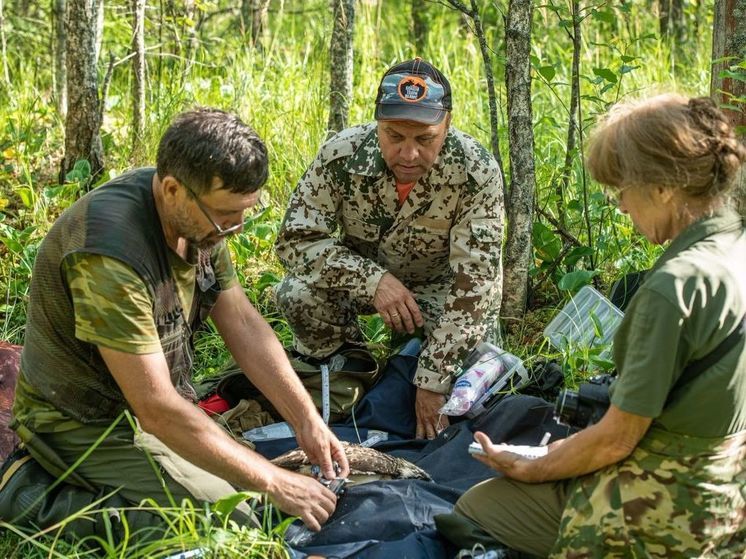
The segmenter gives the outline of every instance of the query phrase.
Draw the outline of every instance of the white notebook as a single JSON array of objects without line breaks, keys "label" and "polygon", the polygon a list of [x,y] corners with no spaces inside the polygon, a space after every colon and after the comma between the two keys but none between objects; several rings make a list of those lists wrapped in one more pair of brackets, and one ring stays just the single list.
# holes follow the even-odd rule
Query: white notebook
[{"label": "white notebook", "polygon": [[[529,459],[534,459],[542,457],[546,455],[548,451],[548,446],[542,446],[518,445],[502,444],[494,445],[498,450],[511,452],[522,456]],[[476,442],[472,442],[469,447],[469,452],[472,454],[479,454],[484,455],[481,445]]]}]

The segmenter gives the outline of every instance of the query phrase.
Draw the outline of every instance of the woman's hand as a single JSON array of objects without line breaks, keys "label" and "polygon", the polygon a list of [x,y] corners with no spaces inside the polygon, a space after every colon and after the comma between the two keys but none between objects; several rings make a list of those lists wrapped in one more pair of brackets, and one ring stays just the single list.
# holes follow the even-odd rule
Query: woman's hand
[{"label": "woman's hand", "polygon": [[513,453],[499,450],[484,433],[476,433],[475,438],[482,446],[487,456],[477,458],[488,466],[510,478],[530,483],[535,483],[565,479],[584,475],[625,459],[632,453],[652,422],[652,418],[645,417],[623,411],[612,404],[602,419],[597,423],[577,433],[560,444],[551,445],[549,454],[538,459],[525,459]]},{"label": "woman's hand", "polygon": [[530,460],[512,452],[500,450],[495,446],[487,435],[481,432],[475,432],[475,440],[481,445],[486,455],[474,455],[480,462],[512,479],[529,483],[537,481],[534,477],[534,469],[531,464],[535,460]]}]

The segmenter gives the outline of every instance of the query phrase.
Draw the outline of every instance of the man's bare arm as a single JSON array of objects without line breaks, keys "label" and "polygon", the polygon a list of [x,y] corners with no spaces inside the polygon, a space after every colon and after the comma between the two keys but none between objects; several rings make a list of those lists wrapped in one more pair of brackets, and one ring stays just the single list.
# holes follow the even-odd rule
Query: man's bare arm
[{"label": "man's bare arm", "polygon": [[171,449],[190,462],[238,487],[266,492],[287,513],[300,516],[309,527],[317,530],[335,508],[335,497],[331,492],[313,479],[278,468],[256,453],[234,441],[199,409],[179,395],[171,383],[167,364],[163,353],[136,355],[99,347],[102,357],[144,430],[155,436]]},{"label": "man's bare arm", "polygon": [[272,403],[279,412],[294,428],[299,444],[313,462],[320,465],[325,476],[330,479],[336,476],[331,462],[336,461],[342,469],[340,475],[346,477],[349,472],[348,462],[340,443],[323,422],[308,393],[291,366],[281,345],[269,325],[248,300],[239,284],[221,293],[211,313],[212,318],[232,355],[250,380]]}]

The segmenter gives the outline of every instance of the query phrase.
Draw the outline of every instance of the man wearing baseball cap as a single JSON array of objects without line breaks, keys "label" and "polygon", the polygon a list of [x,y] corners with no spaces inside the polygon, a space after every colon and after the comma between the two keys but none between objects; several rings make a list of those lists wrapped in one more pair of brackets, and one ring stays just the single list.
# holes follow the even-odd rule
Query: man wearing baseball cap
[{"label": "man wearing baseball cap", "polygon": [[438,413],[450,390],[454,376],[468,352],[488,335],[496,318],[501,292],[501,253],[503,205],[501,174],[493,156],[472,138],[450,126],[453,94],[447,78],[436,68],[419,57],[393,66],[384,75],[377,91],[375,121],[341,131],[324,144],[292,195],[276,245],[277,253],[288,273],[277,289],[278,306],[294,330],[294,351],[322,362],[347,347],[363,342],[356,316],[378,312],[388,327],[398,333],[421,334],[423,345],[413,382],[416,386],[417,437],[433,438],[449,422]]}]

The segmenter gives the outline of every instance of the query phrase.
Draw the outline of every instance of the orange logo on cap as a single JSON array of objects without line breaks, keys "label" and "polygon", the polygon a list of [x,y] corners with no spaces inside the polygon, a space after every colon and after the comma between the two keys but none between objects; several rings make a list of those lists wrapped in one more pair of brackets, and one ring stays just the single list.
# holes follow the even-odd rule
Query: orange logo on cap
[{"label": "orange logo on cap", "polygon": [[425,81],[418,77],[414,76],[406,76],[400,80],[397,86],[397,93],[401,99],[407,102],[413,103],[421,101],[427,93],[428,87]]}]

